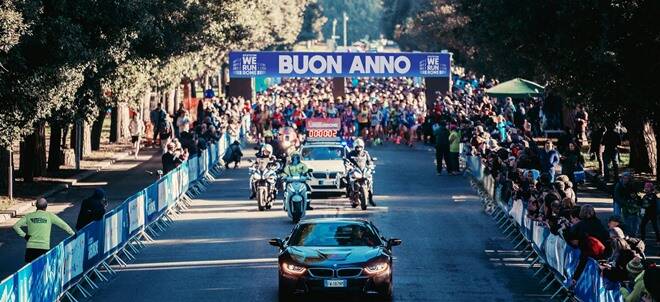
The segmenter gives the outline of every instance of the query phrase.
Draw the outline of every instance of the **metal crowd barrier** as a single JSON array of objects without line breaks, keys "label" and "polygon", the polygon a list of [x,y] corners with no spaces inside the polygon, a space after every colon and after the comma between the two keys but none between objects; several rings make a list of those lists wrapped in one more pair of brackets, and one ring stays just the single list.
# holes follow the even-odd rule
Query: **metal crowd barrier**
[{"label": "metal crowd barrier", "polygon": [[492,176],[485,173],[483,164],[478,156],[465,156],[466,172],[471,178],[471,185],[476,189],[482,200],[486,212],[491,215],[506,238],[511,240],[514,245],[514,249],[522,252],[526,255],[523,262],[529,263],[528,268],[536,270],[533,275],[540,278],[539,283],[544,286],[543,291],[554,290],[549,300],[560,299],[587,302],[595,301],[606,302],[623,301],[618,285],[603,278],[596,260],[588,258],[584,271],[576,282],[572,285],[572,278],[577,268],[580,256],[580,250],[570,246],[559,236],[550,233],[549,229],[540,223],[529,219],[526,214],[526,209],[521,201],[502,201],[500,197],[501,190]]},{"label": "metal crowd barrier", "polygon": [[91,223],[72,236],[61,242],[44,255],[26,265],[18,271],[0,282],[0,302],[49,302],[64,299],[75,302],[81,297],[85,299],[91,297],[93,291],[99,288],[99,282],[105,282],[118,273],[112,268],[126,266],[126,262],[134,259],[146,241],[151,241],[173,223],[173,219],[188,207],[192,198],[197,197],[221,170],[220,162],[229,144],[230,137],[226,134],[219,142],[211,145],[198,156],[192,157],[148,187],[139,191],[115,208],[105,214],[103,219]]}]

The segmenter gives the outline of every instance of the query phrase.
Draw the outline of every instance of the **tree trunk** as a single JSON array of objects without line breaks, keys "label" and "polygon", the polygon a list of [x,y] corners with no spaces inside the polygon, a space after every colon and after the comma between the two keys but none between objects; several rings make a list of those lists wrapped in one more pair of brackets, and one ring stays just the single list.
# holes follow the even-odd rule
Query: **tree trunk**
[{"label": "tree trunk", "polygon": [[25,182],[34,182],[34,177],[45,175],[46,169],[45,133],[45,124],[41,122],[36,124],[34,132],[24,138],[24,140],[20,145],[20,170]]},{"label": "tree trunk", "polygon": [[49,142],[48,161],[48,172],[54,172],[59,171],[60,167],[63,163],[62,152],[62,127],[56,123],[50,123],[51,130]]},{"label": "tree trunk", "polygon": [[658,142],[660,139],[660,121],[656,121],[654,124],[654,129],[656,137],[656,171],[655,169],[656,180],[656,184],[660,183],[660,157],[658,156],[657,156],[660,152],[660,145]]},{"label": "tree trunk", "polygon": [[[91,128],[87,122],[82,122],[82,148],[80,158],[82,159],[88,154],[92,153],[91,132]],[[78,152],[76,145],[76,133],[77,131],[75,125],[72,128],[71,135],[71,139],[70,143],[75,152]]]},{"label": "tree trunk", "polygon": [[176,90],[174,89],[168,89],[166,95],[166,110],[168,114],[173,115],[177,108],[175,108],[175,104]]},{"label": "tree trunk", "polygon": [[0,147],[0,195],[7,196],[9,195],[9,170],[11,166],[11,160],[9,151],[5,147]]},{"label": "tree trunk", "polygon": [[[96,120],[94,121],[91,132],[91,150],[99,151],[100,147],[101,139],[104,121],[106,117],[106,108],[102,108]],[[72,142],[75,142],[75,138],[76,137],[72,136]],[[75,144],[71,145],[75,148]],[[110,139],[112,142],[112,137]]]},{"label": "tree trunk", "polygon": [[127,103],[120,103],[117,107],[118,129],[118,141],[124,141],[130,137],[129,125],[130,123],[130,111],[129,107]]},{"label": "tree trunk", "polygon": [[70,147],[67,143],[67,139],[69,132],[69,125],[65,125],[62,130],[61,146],[63,149],[66,148],[70,148]]},{"label": "tree trunk", "polygon": [[109,141],[112,143],[116,143],[118,140],[119,135],[118,118],[118,107],[113,107],[115,108],[111,108],[111,112],[110,116],[111,120],[110,125],[110,130]]},{"label": "tree trunk", "polygon": [[[88,122],[84,122],[83,125],[82,130],[83,128],[82,142],[83,156],[91,154],[92,150],[91,145],[91,127]],[[80,157],[83,158],[85,157]]]},{"label": "tree trunk", "polygon": [[630,168],[637,172],[643,172],[652,173],[656,172],[657,156],[656,136],[651,123],[648,119],[633,118],[629,118],[626,126],[630,143]]}]

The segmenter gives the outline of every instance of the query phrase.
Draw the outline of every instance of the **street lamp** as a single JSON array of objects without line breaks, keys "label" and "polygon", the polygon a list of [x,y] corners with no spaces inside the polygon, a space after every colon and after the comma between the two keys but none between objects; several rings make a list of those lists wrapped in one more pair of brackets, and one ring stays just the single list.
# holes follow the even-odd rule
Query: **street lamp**
[{"label": "street lamp", "polygon": [[347,47],[347,23],[349,19],[346,13],[347,12],[343,12],[343,46],[346,47]]},{"label": "street lamp", "polygon": [[338,22],[336,18],[334,18],[332,24],[332,34],[331,38],[334,40],[338,38],[336,35],[336,30],[337,22]]}]

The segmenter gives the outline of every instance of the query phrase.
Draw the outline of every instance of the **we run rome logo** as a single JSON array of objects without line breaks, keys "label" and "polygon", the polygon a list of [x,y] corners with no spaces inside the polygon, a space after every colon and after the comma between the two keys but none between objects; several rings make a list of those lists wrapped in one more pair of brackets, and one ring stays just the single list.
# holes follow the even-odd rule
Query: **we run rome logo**
[{"label": "we run rome logo", "polygon": [[258,63],[257,58],[257,54],[243,54],[242,56],[232,61],[232,69],[236,75],[251,76],[258,76],[266,74],[267,69],[266,64]]},{"label": "we run rome logo", "polygon": [[428,55],[425,60],[420,61],[419,65],[420,75],[441,75],[447,73],[447,65],[440,63],[440,56],[432,55]]}]

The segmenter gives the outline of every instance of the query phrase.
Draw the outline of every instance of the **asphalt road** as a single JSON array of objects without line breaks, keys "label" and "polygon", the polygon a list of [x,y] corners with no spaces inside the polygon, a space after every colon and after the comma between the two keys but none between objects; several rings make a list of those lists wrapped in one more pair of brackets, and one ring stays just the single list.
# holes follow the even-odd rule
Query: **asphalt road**
[{"label": "asphalt road", "polygon": [[[403,244],[395,248],[394,279],[394,301],[546,301],[548,296],[542,295],[538,284],[520,261],[520,254],[511,251],[511,246],[496,228],[492,219],[485,215],[466,178],[458,176],[436,175],[433,165],[433,154],[428,150],[414,150],[401,146],[373,148],[370,152],[379,159],[375,177],[377,207],[363,211],[350,208],[346,199],[313,199],[314,209],[307,216],[320,217],[351,216],[367,217],[375,223],[386,237],[396,237],[403,240]],[[277,249],[267,244],[268,238],[285,237],[291,230],[292,224],[278,202],[269,212],[258,212],[254,201],[248,201],[248,169],[243,168],[224,172],[177,222],[139,254],[138,258],[93,296],[93,301],[277,301]]]}]

